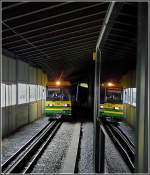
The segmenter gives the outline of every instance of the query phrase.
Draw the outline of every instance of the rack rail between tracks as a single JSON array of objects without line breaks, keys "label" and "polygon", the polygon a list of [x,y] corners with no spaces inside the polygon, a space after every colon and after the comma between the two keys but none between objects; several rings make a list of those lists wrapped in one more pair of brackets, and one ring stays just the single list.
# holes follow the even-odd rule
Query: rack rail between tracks
[{"label": "rack rail between tracks", "polygon": [[50,143],[52,139],[55,135],[57,131],[62,123],[63,122],[57,121],[53,121],[49,123],[41,130],[34,136],[28,141],[27,141],[25,145],[24,145],[15,153],[6,161],[4,163],[2,166],[2,173],[21,173],[25,174],[26,173],[30,173],[34,167],[40,157],[46,148],[49,143]]}]

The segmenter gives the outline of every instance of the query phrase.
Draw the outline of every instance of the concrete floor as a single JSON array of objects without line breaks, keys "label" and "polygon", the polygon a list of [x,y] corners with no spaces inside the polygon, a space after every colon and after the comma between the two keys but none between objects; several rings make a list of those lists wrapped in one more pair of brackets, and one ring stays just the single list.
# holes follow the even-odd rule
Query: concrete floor
[{"label": "concrete floor", "polygon": [[93,123],[91,122],[84,122],[82,125],[82,129],[81,131],[82,135],[81,137],[80,152],[78,166],[78,173],[93,173],[94,171],[93,151]]}]

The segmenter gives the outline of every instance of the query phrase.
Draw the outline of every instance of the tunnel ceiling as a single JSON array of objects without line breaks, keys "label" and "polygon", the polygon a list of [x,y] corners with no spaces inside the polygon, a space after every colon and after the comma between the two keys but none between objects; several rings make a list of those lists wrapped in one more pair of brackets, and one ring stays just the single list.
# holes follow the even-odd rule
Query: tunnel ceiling
[{"label": "tunnel ceiling", "polygon": [[[2,29],[2,40],[3,48],[12,52],[21,59],[33,65],[41,67],[48,73],[50,79],[54,80],[60,77],[67,80],[73,80],[87,72],[92,62],[92,55],[95,50],[96,43],[108,8],[109,2],[58,2],[20,2],[16,3],[12,2],[3,2],[2,7],[2,18],[3,22]],[[129,60],[131,64],[129,67],[133,67],[135,62],[136,44],[136,3],[119,3],[124,4],[118,13],[117,18],[112,19],[111,29],[105,39],[102,49],[102,66],[103,74],[105,74],[104,79],[109,78],[111,74],[111,70],[113,70],[114,75],[118,74],[117,71],[123,73],[127,70],[124,66],[128,64]],[[118,70],[115,70],[117,66]]]}]

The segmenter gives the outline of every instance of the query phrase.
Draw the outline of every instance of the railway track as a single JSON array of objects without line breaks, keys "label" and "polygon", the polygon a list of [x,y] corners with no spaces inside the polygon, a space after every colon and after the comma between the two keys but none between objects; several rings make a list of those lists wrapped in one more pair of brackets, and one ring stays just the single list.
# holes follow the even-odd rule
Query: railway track
[{"label": "railway track", "polygon": [[53,122],[48,123],[43,129],[34,136],[23,146],[13,155],[6,161],[4,163],[2,166],[2,173],[23,173],[21,174],[29,173],[31,172],[34,166],[52,139],[56,133],[62,123],[62,122],[57,121],[53,121]]},{"label": "railway track", "polygon": [[109,123],[105,125],[105,128],[110,137],[115,145],[118,149],[121,154],[122,157],[125,161],[127,165],[131,171],[132,172],[134,172],[135,168],[134,164],[135,160],[135,146],[132,142],[124,133],[120,128],[115,125],[111,124],[109,124]]}]

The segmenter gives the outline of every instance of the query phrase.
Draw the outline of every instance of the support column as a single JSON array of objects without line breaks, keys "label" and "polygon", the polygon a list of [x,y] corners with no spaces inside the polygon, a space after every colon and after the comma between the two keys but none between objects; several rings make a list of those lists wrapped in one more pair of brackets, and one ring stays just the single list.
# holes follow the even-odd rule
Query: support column
[{"label": "support column", "polygon": [[93,99],[94,95],[94,74],[93,70],[94,64],[92,59],[91,66],[88,82],[88,108],[90,121],[92,119],[93,121],[93,104],[94,100],[93,102],[94,97]]},{"label": "support column", "polygon": [[[148,107],[148,122],[149,120],[148,127],[148,134],[149,132],[148,137],[149,140],[148,145],[148,149],[149,147],[148,152],[148,173],[150,173],[150,107],[149,109],[150,105],[150,49],[148,49],[148,105],[147,103]],[[148,4],[148,46],[150,46],[150,1]]]},{"label": "support column", "polygon": [[140,2],[142,3],[138,3],[138,35],[137,56],[137,81],[136,79],[137,87],[137,106],[136,117],[137,115],[136,124],[136,152],[136,163],[135,165],[136,169],[136,173],[147,173],[148,171],[148,80],[148,30],[148,3],[146,2]]},{"label": "support column", "polygon": [[94,154],[95,172],[98,173],[103,173],[104,171],[104,139],[105,141],[103,132],[100,127],[100,123],[98,119],[99,119],[99,113],[100,95],[100,73],[101,57],[101,53],[99,49],[97,47],[96,53],[95,70],[95,74],[94,91]]}]

